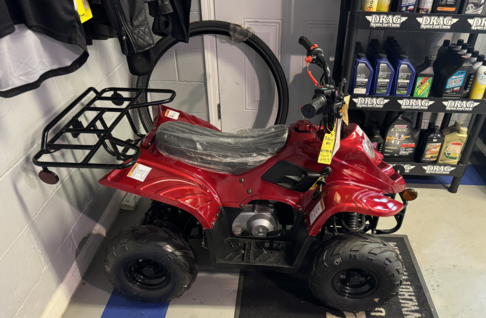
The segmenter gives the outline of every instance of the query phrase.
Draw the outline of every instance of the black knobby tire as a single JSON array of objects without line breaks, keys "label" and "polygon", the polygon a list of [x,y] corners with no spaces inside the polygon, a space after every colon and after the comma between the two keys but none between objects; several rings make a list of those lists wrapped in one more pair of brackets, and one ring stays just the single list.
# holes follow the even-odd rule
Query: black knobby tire
[{"label": "black knobby tire", "polygon": [[402,260],[395,250],[387,243],[378,238],[367,235],[354,234],[338,235],[329,241],[317,254],[309,278],[309,286],[316,297],[327,306],[341,310],[352,312],[368,310],[384,304],[397,294],[401,285],[404,271]]},{"label": "black knobby tire", "polygon": [[[277,58],[268,46],[255,34],[243,42],[253,49],[263,60],[269,68],[274,78],[277,87],[278,99],[278,109],[275,124],[285,124],[288,115],[289,99],[289,92],[286,78],[282,68]],[[190,23],[189,28],[189,37],[204,35],[221,35],[231,37],[230,32],[230,27],[232,23],[221,21],[212,21],[202,21]],[[154,67],[160,58],[171,48],[180,42],[169,35],[159,40],[153,49],[153,56],[156,56]],[[138,108],[142,124],[147,132],[152,129],[153,122],[148,107]],[[137,88],[148,88],[151,73],[137,78]],[[140,97],[140,102],[146,102],[147,95]]]},{"label": "black knobby tire", "polygon": [[159,228],[149,225],[142,225],[122,231],[108,243],[105,258],[105,272],[111,282],[122,294],[126,298],[133,301],[156,302],[165,302],[179,297],[190,288],[197,275],[197,266],[193,252],[179,234],[173,232],[165,228]]}]

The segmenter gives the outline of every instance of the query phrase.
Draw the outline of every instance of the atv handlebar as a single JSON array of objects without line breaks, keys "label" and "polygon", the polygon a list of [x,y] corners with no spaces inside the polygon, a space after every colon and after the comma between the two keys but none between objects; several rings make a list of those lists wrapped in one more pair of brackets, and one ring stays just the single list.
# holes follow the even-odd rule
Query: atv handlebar
[{"label": "atv handlebar", "polygon": [[304,35],[302,35],[299,39],[299,44],[301,44],[307,51],[307,56],[311,56],[313,60],[314,61],[323,69],[325,82],[327,84],[329,84],[330,70],[327,63],[322,49],[317,46],[319,45],[315,44],[311,44],[313,43]]},{"label": "atv handlebar", "polygon": [[325,96],[323,95],[317,95],[319,96],[314,95],[313,100],[309,103],[304,105],[301,110],[303,115],[307,118],[312,118],[317,114],[322,113],[327,104],[327,100]]}]

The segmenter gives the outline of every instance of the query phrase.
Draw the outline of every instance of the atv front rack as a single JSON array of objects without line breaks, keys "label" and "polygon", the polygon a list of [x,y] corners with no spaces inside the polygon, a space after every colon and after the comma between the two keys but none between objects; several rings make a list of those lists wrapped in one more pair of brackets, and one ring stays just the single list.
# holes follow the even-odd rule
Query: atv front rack
[{"label": "atv front rack", "polygon": [[[113,169],[123,169],[134,165],[141,153],[140,149],[137,145],[138,141],[146,135],[140,133],[130,113],[132,109],[168,103],[172,102],[176,95],[175,91],[167,89],[143,89],[110,87],[99,91],[94,88],[90,87],[68,106],[45,127],[42,134],[41,149],[33,158],[34,165],[42,167],[44,172],[54,173],[48,171],[47,167],[78,168]],[[83,150],[88,152],[78,162],[42,161],[42,157],[65,149],[72,150]],[[112,134],[114,129],[125,117],[134,133],[139,139],[134,141],[115,138]],[[57,125],[77,106],[91,93],[96,94],[80,110],[49,139],[49,135],[52,129]],[[88,145],[75,143],[58,143],[61,138],[71,137],[76,139],[81,135],[89,135],[96,135],[99,139],[93,144]],[[98,163],[90,162],[101,147],[122,163]],[[155,93],[170,94],[170,97],[166,99],[136,104],[142,94]],[[98,101],[111,101],[115,107],[100,107],[94,104]],[[114,118],[110,124],[102,117],[111,113],[118,113],[118,116]],[[92,118],[87,124],[83,124],[80,118]],[[120,92],[131,94],[134,97],[124,97]],[[127,107],[119,107],[128,102]]]}]

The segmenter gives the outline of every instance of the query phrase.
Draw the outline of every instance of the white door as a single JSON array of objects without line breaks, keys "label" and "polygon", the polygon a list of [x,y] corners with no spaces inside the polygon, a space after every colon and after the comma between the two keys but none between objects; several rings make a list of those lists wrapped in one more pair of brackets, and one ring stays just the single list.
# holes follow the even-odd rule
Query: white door
[{"label": "white door", "polygon": [[[323,49],[327,59],[331,60],[335,49],[339,15],[339,0],[214,0],[214,19],[239,24],[246,28],[250,28],[270,47],[281,63],[289,85],[290,99],[287,123],[292,123],[301,118],[300,107],[312,99],[314,86],[305,72],[305,49],[297,43],[299,38],[303,34]],[[268,68],[255,52],[246,45],[236,44],[224,37],[218,37],[216,42],[222,131],[233,132],[243,128],[260,128],[270,126],[275,122],[277,102],[276,88]],[[320,70],[312,68],[313,73],[316,78],[321,75]]]}]

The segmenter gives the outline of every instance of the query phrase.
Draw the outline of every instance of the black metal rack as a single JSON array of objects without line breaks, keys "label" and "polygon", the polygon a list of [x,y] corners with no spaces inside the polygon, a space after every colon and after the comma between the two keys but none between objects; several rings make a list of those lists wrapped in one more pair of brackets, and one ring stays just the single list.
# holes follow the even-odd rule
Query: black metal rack
[{"label": "black metal rack", "polygon": [[[427,14],[400,12],[365,12],[361,10],[361,0],[341,0],[341,7],[333,76],[336,83],[340,83],[342,78],[348,79],[344,90],[349,92],[349,85],[354,65],[354,53],[358,30],[394,30],[398,32],[446,32],[469,33],[468,44],[475,45],[479,33],[486,33],[486,17],[477,15],[449,14],[435,13]],[[426,164],[415,162],[391,162],[394,166],[401,165],[405,175],[428,176],[452,176],[453,180],[449,188],[450,193],[456,193],[460,184],[476,142],[486,117],[486,100],[478,100],[443,98],[432,97],[425,99],[407,97],[362,95],[358,96],[351,95],[350,109],[357,109],[379,111],[414,111],[440,112],[444,113],[441,130],[449,125],[452,113],[471,113],[473,124],[459,161],[458,165],[441,165],[433,163]]]},{"label": "black metal rack", "polygon": [[[133,166],[139,157],[141,152],[137,144],[144,135],[139,132],[130,113],[131,109],[169,103],[175,98],[175,91],[166,89],[106,88],[100,91],[90,87],[68,106],[45,127],[42,134],[41,149],[33,158],[33,163],[48,172],[48,167],[108,169],[121,169]],[[75,150],[83,150],[87,152],[79,162],[41,161],[42,157],[64,149]],[[112,135],[114,128],[126,117],[132,130],[140,139],[135,141],[118,139]],[[67,134],[77,139],[82,134],[96,135],[99,139],[93,144],[88,145],[73,143],[59,143],[60,138]],[[65,124],[49,139],[49,133],[91,93],[95,95]],[[90,162],[102,146],[113,157],[122,163],[96,163]],[[136,104],[142,94],[157,93],[170,94],[170,98],[166,99]],[[119,113],[112,121],[109,125],[102,116],[109,113]],[[98,101],[112,101],[114,107],[100,107],[94,104]],[[93,117],[87,124],[83,124],[80,119],[85,114],[88,118]],[[131,93],[134,97],[124,97],[120,92]],[[121,107],[125,102],[129,102],[126,107]],[[106,96],[111,92],[111,96]]]}]

